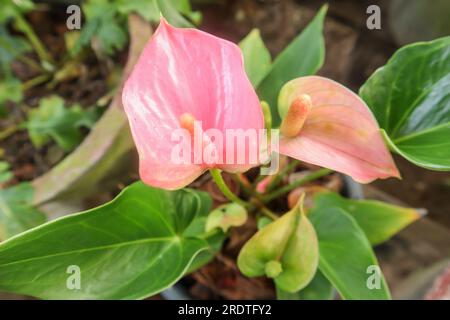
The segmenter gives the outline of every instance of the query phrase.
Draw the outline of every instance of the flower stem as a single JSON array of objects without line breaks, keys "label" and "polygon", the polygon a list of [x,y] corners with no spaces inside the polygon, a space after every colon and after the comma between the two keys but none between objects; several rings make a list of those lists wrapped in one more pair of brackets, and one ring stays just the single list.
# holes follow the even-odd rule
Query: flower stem
[{"label": "flower stem", "polygon": [[221,174],[221,170],[217,169],[209,169],[210,173],[214,181],[219,189],[230,201],[235,202],[245,207],[249,207],[250,204],[241,199],[232,192],[228,187],[223,179],[222,175]]},{"label": "flower stem", "polygon": [[302,185],[308,182],[310,182],[318,179],[329,174],[334,171],[327,169],[320,169],[296,181],[291,184],[281,188],[277,190],[262,197],[262,202],[266,203],[281,196]]},{"label": "flower stem", "polygon": [[263,206],[261,208],[260,206],[260,211],[269,218],[273,220],[276,220],[280,217],[274,213],[270,210]]},{"label": "flower stem", "polygon": [[293,159],[292,162],[282,169],[280,173],[276,175],[276,177],[271,181],[267,187],[267,191],[269,192],[271,191],[280,183],[284,176],[288,174],[297,167],[300,162],[299,160]]},{"label": "flower stem", "polygon": [[42,67],[36,62],[32,59],[31,59],[24,55],[22,55],[17,58],[17,59],[22,62],[26,64],[30,67],[40,72],[43,71]]}]

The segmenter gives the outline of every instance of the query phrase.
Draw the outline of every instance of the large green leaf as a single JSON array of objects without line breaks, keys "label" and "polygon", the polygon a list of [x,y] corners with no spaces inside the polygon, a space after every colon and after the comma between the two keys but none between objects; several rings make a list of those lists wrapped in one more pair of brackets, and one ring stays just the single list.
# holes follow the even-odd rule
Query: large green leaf
[{"label": "large green leaf", "polygon": [[363,86],[360,91],[361,96],[372,110],[380,125],[387,141],[391,148],[404,157],[417,165],[434,170],[450,170],[450,36],[430,42],[423,42],[406,46],[395,53],[386,65],[374,73]]},{"label": "large green leaf", "polygon": [[272,115],[272,125],[278,126],[281,120],[277,110],[277,101],[280,90],[285,83],[297,77],[315,74],[323,64],[325,55],[325,49],[323,33],[323,24],[327,9],[326,5],[321,8],[319,12],[309,25],[278,55],[274,62],[270,71],[260,84],[257,90],[261,100],[267,101],[271,107]]},{"label": "large green leaf", "polygon": [[371,275],[367,272],[374,266],[378,265],[377,261],[370,244],[363,231],[358,225],[354,218],[343,210],[335,207],[328,207],[315,210],[311,210],[308,215],[316,230],[319,242],[319,269],[338,291],[344,299],[390,299],[390,294],[387,285],[381,272],[378,274],[379,278],[379,288],[371,288],[367,285]]},{"label": "large green leaf", "polygon": [[[210,197],[205,193],[187,189],[171,192],[149,187],[139,182],[125,189],[115,200],[100,207],[82,213],[60,218],[12,238],[0,245],[0,290],[30,295],[41,298],[76,299],[126,299],[143,298],[154,294],[172,285],[183,275],[197,255],[208,248],[207,241],[193,235],[192,231],[186,232],[196,219],[207,216],[211,203]],[[79,267],[81,278],[81,289],[68,289],[66,282],[71,275],[67,273],[74,266]]]},{"label": "large green leaf", "polygon": [[267,74],[271,67],[271,57],[269,52],[261,38],[260,33],[258,29],[254,29],[238,44],[242,50],[244,59],[245,70],[251,82],[256,89],[260,83],[264,78]]},{"label": "large green leaf", "polygon": [[376,245],[386,241],[401,230],[421,217],[422,213],[415,209],[401,207],[384,203],[379,201],[369,200],[354,200],[343,198],[339,194],[331,192],[323,192],[317,194],[314,199],[314,211],[320,208],[335,207],[341,208],[352,215],[364,232],[372,245]]},{"label": "large green leaf", "polygon": [[46,220],[46,216],[35,208],[30,204],[33,198],[33,189],[31,185],[27,183],[23,183],[7,189],[0,190],[0,242],[12,236],[22,232],[45,222]]}]

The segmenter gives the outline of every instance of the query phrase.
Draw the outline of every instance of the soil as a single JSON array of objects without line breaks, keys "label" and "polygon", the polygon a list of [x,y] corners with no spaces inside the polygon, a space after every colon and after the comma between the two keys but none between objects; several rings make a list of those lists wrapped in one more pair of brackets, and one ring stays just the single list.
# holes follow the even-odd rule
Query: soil
[{"label": "soil", "polygon": [[[0,118],[0,132],[5,132],[12,128],[16,128],[13,134],[8,135],[0,140],[0,156],[11,165],[11,169],[14,174],[14,179],[8,182],[8,186],[24,181],[30,181],[48,171],[61,160],[67,154],[52,141],[41,148],[35,148],[31,142],[27,131],[20,128],[20,124],[27,119],[27,111],[38,106],[39,100],[43,97],[51,95],[59,95],[66,101],[66,105],[70,106],[76,103],[84,107],[99,105],[99,99],[104,98],[100,102],[102,106],[106,106],[108,101],[107,93],[114,88],[120,75],[118,68],[114,68],[113,60],[122,64],[126,55],[126,48],[114,57],[97,57],[92,50],[85,50],[82,55],[82,60],[75,63],[63,80],[58,82],[49,80],[26,91],[23,102],[19,105],[11,103],[7,104],[8,118]],[[66,57],[67,53],[64,35],[67,31],[65,10],[60,7],[45,7],[40,11],[33,11],[27,17],[41,41],[45,44],[54,59],[61,62],[57,67],[60,71],[64,66],[68,66]],[[13,72],[23,83],[40,75],[21,61],[15,60],[12,65]],[[33,53],[26,53],[27,57],[38,62],[37,56]],[[83,132],[87,135],[88,130],[82,127]]]}]

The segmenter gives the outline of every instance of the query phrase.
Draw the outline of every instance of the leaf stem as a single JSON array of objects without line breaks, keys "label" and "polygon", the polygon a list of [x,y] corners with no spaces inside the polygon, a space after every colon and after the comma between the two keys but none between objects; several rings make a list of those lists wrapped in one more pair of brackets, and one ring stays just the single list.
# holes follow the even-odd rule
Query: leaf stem
[{"label": "leaf stem", "polygon": [[36,62],[32,59],[26,56],[22,55],[17,58],[17,59],[22,62],[26,64],[30,67],[36,70],[37,71],[43,71],[43,68]]},{"label": "leaf stem", "polygon": [[269,218],[273,220],[276,220],[280,217],[274,213],[270,210],[265,207],[266,206],[261,206],[260,209],[261,212]]},{"label": "leaf stem", "polygon": [[302,185],[308,182],[310,182],[316,180],[333,172],[332,170],[324,168],[316,171],[296,181],[277,190],[262,197],[262,202],[266,203],[281,196]]},{"label": "leaf stem", "polygon": [[250,204],[236,196],[228,187],[225,182],[221,174],[221,170],[215,168],[209,170],[212,177],[214,181],[219,189],[230,201],[235,202],[245,207],[249,207]]},{"label": "leaf stem", "polygon": [[231,201],[239,204],[245,207],[250,210],[259,210],[265,215],[274,220],[278,219],[278,216],[267,208],[266,208],[261,200],[255,198],[255,202],[248,202],[241,199],[230,190],[226,184],[221,174],[221,170],[217,169],[210,169],[210,173],[214,181],[222,193]]},{"label": "leaf stem", "polygon": [[38,76],[27,81],[22,84],[22,90],[25,91],[33,87],[43,83],[47,81],[51,78],[50,74],[45,73]]},{"label": "leaf stem", "polygon": [[300,162],[299,160],[293,159],[291,163],[290,163],[282,169],[280,173],[276,175],[272,181],[271,181],[267,187],[267,191],[269,192],[271,191],[280,183],[284,176],[288,174],[297,167]]},{"label": "leaf stem", "polygon": [[28,39],[42,62],[46,62],[51,64],[53,60],[50,54],[38,37],[31,26],[22,15],[18,15],[15,20],[17,29],[25,34]]}]

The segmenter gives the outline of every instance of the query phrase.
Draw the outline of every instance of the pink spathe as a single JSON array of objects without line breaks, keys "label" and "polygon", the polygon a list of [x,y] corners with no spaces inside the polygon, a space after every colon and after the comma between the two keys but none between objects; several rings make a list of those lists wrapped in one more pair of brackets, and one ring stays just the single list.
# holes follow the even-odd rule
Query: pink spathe
[{"label": "pink spathe", "polygon": [[[181,117],[188,115],[201,123],[201,130],[206,133],[209,128],[218,131],[224,135],[227,129],[259,130],[264,128],[263,116],[258,98],[244,71],[242,53],[235,44],[195,29],[181,29],[172,27],[163,18],[157,30],[146,46],[124,87],[122,97],[124,107],[128,117],[132,133],[139,155],[140,162],[139,167],[141,179],[146,183],[153,186],[168,189],[182,188],[194,180],[206,170],[212,167],[234,172],[242,172],[257,164],[249,163],[214,164],[198,163],[175,163],[172,158],[172,152],[181,141],[172,138],[173,132],[182,128]],[[227,147],[225,143],[214,145],[223,157]],[[258,148],[258,145],[250,144],[244,152],[248,153],[248,148]],[[214,139],[206,139],[214,144]]]},{"label": "pink spathe", "polygon": [[300,77],[291,81],[284,86],[280,94],[278,107],[282,116],[287,115],[290,105],[301,95],[310,95],[312,107],[299,133],[294,137],[281,137],[279,149],[280,153],[303,161],[335,170],[347,174],[357,181],[363,183],[368,183],[378,178],[399,177],[399,173],[383,139],[376,121],[367,105],[354,93],[345,87],[332,80],[316,76]]}]

